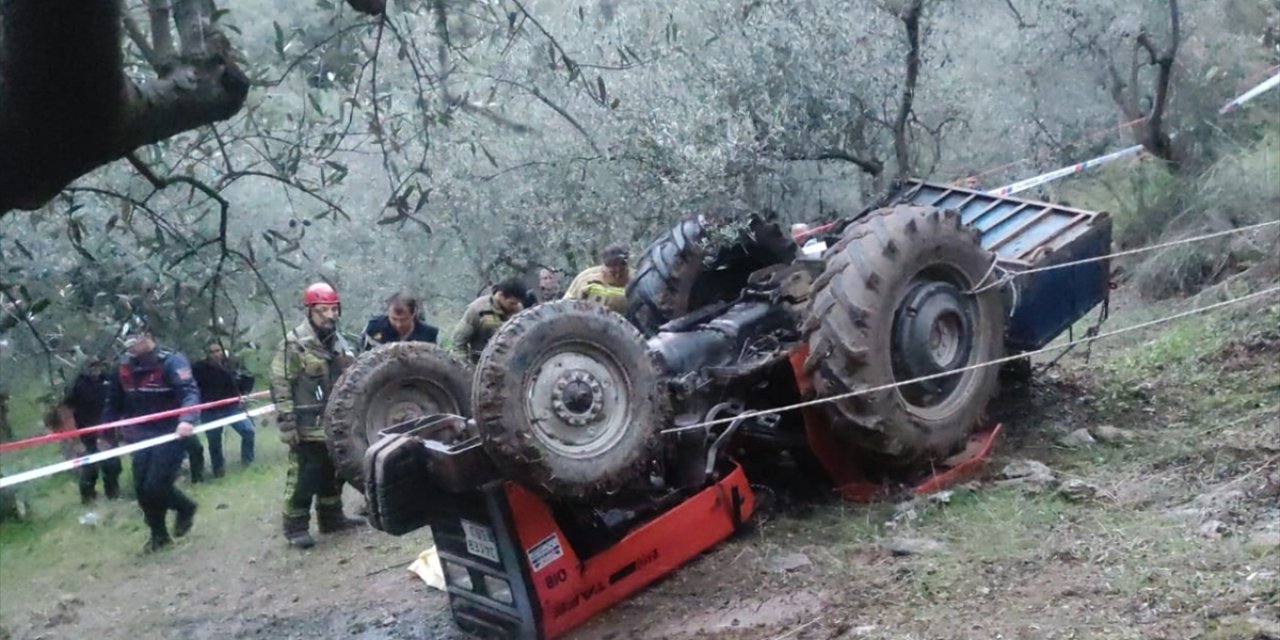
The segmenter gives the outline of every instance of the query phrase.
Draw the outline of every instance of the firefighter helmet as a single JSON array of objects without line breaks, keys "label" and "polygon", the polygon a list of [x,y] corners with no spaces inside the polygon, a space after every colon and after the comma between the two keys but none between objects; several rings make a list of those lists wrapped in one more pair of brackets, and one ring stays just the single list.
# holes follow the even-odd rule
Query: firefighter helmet
[{"label": "firefighter helmet", "polygon": [[303,295],[303,303],[305,307],[309,307],[319,304],[329,304],[340,305],[340,299],[336,290],[329,283],[319,282],[308,286]]}]

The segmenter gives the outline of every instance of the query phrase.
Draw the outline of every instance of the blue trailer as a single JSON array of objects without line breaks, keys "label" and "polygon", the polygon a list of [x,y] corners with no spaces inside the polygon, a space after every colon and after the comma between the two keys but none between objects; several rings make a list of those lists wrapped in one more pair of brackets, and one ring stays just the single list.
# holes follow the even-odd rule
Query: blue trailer
[{"label": "blue trailer", "polygon": [[[1091,311],[1108,300],[1110,289],[1110,260],[1101,257],[1110,254],[1112,226],[1109,214],[1077,209],[1058,204],[1007,197],[952,186],[913,181],[897,198],[898,202],[958,210],[963,223],[980,231],[982,247],[995,255],[1002,270],[1010,276],[1033,269],[1046,269],[1009,279],[1008,292],[1014,303],[1005,334],[1006,350],[1014,352],[1036,350],[1046,345]],[[1091,261],[1062,268],[1051,267],[1083,260]]]}]

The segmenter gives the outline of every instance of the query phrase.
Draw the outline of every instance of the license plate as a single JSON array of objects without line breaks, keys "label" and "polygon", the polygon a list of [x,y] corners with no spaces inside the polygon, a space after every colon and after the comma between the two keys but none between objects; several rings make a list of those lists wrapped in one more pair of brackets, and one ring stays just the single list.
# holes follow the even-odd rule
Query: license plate
[{"label": "license plate", "polygon": [[489,527],[463,519],[461,520],[467,551],[473,555],[495,562],[500,562],[496,542],[492,531]]}]

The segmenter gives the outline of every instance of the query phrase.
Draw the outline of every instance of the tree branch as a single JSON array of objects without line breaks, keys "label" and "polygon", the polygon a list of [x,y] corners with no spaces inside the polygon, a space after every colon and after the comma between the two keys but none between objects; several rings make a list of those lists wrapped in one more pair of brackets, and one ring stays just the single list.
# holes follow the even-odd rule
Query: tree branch
[{"label": "tree branch", "polygon": [[[493,81],[516,87],[528,93],[558,114],[580,134],[595,153],[599,154],[603,153],[596,144],[592,136],[581,123],[564,108],[550,99],[535,86],[527,85],[515,81],[489,76]],[[533,131],[527,127],[520,125],[528,131]]]},{"label": "tree branch", "polygon": [[168,71],[168,67],[176,60],[177,55],[171,30],[171,13],[169,0],[148,0],[148,12],[154,55],[158,63],[154,67],[157,73],[163,75]]},{"label": "tree branch", "polygon": [[1016,20],[1018,28],[1021,29],[1031,28],[1036,25],[1026,23],[1022,15],[1013,3],[1013,0],[1005,0],[1006,5]]},{"label": "tree branch", "polygon": [[217,296],[222,284],[224,267],[229,256],[228,235],[230,203],[216,190],[200,180],[187,176],[171,176],[163,178],[159,177],[132,152],[125,156],[129,162],[152,186],[154,190],[158,192],[176,184],[188,185],[216,202],[219,207],[219,217],[218,234],[215,239],[219,249],[219,258],[213,274],[207,284],[210,288],[210,305],[209,310],[211,323],[217,316]]},{"label": "tree branch", "polygon": [[208,34],[208,48],[215,53],[206,58],[191,61],[175,68],[171,74],[142,85],[130,83],[126,96],[126,109],[122,135],[124,146],[121,156],[134,148],[164,140],[176,134],[230,118],[241,108],[248,93],[249,81],[231,59],[231,45],[219,32]]},{"label": "tree branch", "polygon": [[206,5],[206,0],[172,0],[174,17],[180,42],[180,50],[182,58],[195,58],[207,55],[206,42],[207,37],[206,28],[209,16],[203,15],[203,9]]},{"label": "tree branch", "polygon": [[341,216],[348,221],[352,220],[352,216],[334,201],[303,185],[280,176],[265,172],[253,170],[240,170],[223,175],[216,185],[219,191],[244,178],[254,177],[266,179],[277,182],[285,187],[294,189],[325,205],[328,209]]},{"label": "tree branch", "polygon": [[134,19],[127,14],[123,14],[123,22],[126,32],[130,39],[139,50],[142,56],[153,69],[158,68],[162,62],[146,38],[140,27]]},{"label": "tree branch", "polygon": [[[0,96],[0,215],[14,208],[33,209],[43,205],[75,179],[97,167],[123,157],[138,147],[161,141],[175,134],[229,118],[240,110],[248,93],[248,80],[234,63],[230,44],[221,33],[205,28],[207,56],[161,63],[162,73],[156,80],[138,84],[124,77],[121,45],[123,21],[118,0],[6,0],[0,43],[4,70]],[[153,54],[161,61],[172,59],[172,36],[154,20],[170,14],[165,0],[152,0],[154,36],[160,37]]]},{"label": "tree branch", "polygon": [[864,172],[873,176],[879,176],[883,171],[884,167],[883,162],[877,159],[859,156],[846,150],[832,148],[808,152],[788,152],[783,154],[782,159],[790,161],[842,161],[852,163]]},{"label": "tree branch", "polygon": [[280,85],[297,66],[317,51],[353,31],[376,23],[372,21],[362,21],[343,28],[323,39],[290,61],[278,77],[272,80],[253,80],[253,86],[270,88]]}]

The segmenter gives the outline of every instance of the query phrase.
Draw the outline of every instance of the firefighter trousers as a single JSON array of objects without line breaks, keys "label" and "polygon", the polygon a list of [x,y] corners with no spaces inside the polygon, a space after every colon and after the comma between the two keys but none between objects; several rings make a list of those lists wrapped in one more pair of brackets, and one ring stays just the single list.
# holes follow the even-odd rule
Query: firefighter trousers
[{"label": "firefighter trousers", "polygon": [[302,441],[290,448],[286,485],[284,514],[286,518],[304,519],[309,518],[313,500],[317,511],[341,509],[341,485],[337,479],[336,470],[331,460],[325,443],[321,441]]}]

